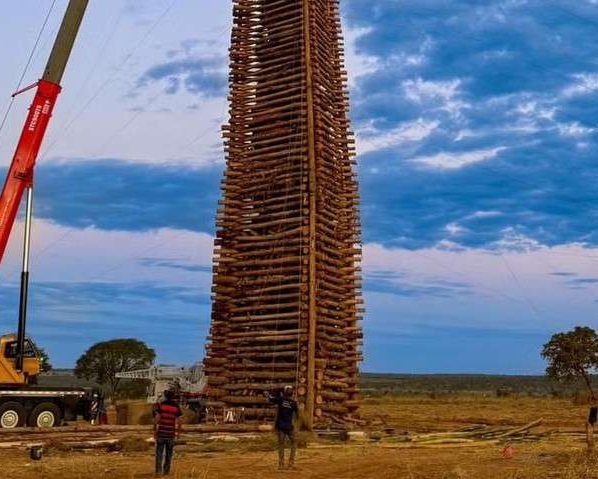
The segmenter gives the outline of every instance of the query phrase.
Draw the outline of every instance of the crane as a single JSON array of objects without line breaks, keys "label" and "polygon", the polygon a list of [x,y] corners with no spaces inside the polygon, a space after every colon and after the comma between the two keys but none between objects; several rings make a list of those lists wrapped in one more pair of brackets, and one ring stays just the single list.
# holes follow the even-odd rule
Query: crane
[{"label": "crane", "polygon": [[207,403],[208,392],[207,383],[202,364],[197,363],[189,367],[179,367],[167,365],[154,365],[148,368],[121,372],[115,374],[116,378],[132,380],[145,380],[147,384],[146,399],[148,403],[155,404],[162,400],[164,391],[169,390],[174,391],[177,400],[181,405],[194,413],[196,421],[201,422],[206,418],[208,412]]},{"label": "crane", "polygon": [[22,426],[27,422],[35,426],[57,426],[62,419],[90,409],[94,393],[83,388],[42,388],[32,385],[40,371],[40,356],[32,341],[26,338],[27,303],[29,279],[29,265],[34,174],[36,160],[61,89],[61,81],[88,4],[88,0],[70,0],[42,77],[35,83],[14,93],[12,97],[30,90],[37,89],[27,115],[0,197],[0,264],[3,258],[23,196],[26,196],[25,222],[17,336],[5,335],[0,338],[0,427],[7,428]]},{"label": "crane", "polygon": [[180,367],[164,365],[155,365],[149,368],[137,370],[120,372],[115,374],[115,377],[125,379],[136,379],[147,380],[149,384],[147,392],[147,401],[151,403],[158,403],[162,397],[163,392],[168,389],[175,389],[180,395],[189,396],[198,396],[205,393],[206,385],[206,379],[203,372],[203,366],[200,364],[196,364],[190,367]]}]

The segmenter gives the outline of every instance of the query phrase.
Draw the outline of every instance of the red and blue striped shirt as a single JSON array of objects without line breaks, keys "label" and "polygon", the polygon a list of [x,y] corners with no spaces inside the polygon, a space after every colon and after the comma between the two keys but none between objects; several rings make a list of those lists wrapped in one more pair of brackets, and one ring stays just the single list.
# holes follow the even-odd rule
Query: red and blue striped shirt
[{"label": "red and blue striped shirt", "polygon": [[182,412],[178,404],[173,401],[165,401],[156,405],[154,411],[154,415],[158,415],[157,430],[157,435],[158,439],[174,439],[176,435],[176,427],[177,419],[182,416]]}]

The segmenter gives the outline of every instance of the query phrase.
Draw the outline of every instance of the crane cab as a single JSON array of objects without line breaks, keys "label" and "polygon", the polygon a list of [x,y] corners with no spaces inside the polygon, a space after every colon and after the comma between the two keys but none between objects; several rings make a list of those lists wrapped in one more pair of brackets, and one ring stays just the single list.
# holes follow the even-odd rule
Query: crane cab
[{"label": "crane cab", "polygon": [[12,334],[0,337],[0,386],[13,385],[26,385],[33,381],[41,371],[41,363],[38,352],[33,342],[27,337],[25,341],[23,364],[23,371],[16,371],[17,336]]}]

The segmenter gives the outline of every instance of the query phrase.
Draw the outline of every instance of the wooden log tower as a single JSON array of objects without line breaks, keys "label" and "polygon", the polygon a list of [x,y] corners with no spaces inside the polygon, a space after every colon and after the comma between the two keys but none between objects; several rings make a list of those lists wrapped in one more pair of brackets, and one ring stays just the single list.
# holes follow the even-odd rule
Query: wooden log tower
[{"label": "wooden log tower", "polygon": [[277,390],[288,384],[294,385],[306,428],[350,421],[358,409],[358,366],[362,333],[358,322],[362,313],[360,291],[360,231],[353,141],[348,118],[348,101],[338,0],[234,0],[229,82],[230,120],[223,128],[227,166],[222,184],[223,195],[217,216],[212,317],[205,364],[213,406],[245,407],[245,418],[264,419],[273,413],[263,392]]}]

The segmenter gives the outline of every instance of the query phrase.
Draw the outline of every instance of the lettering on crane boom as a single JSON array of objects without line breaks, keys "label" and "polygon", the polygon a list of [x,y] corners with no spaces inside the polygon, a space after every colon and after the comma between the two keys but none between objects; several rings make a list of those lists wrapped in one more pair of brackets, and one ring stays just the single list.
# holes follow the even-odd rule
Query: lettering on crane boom
[{"label": "lettering on crane boom", "polygon": [[43,105],[36,105],[35,109],[33,113],[33,116],[28,128],[28,131],[34,131],[38,123],[41,114],[47,115],[50,111],[51,103],[50,101],[46,99]]}]

